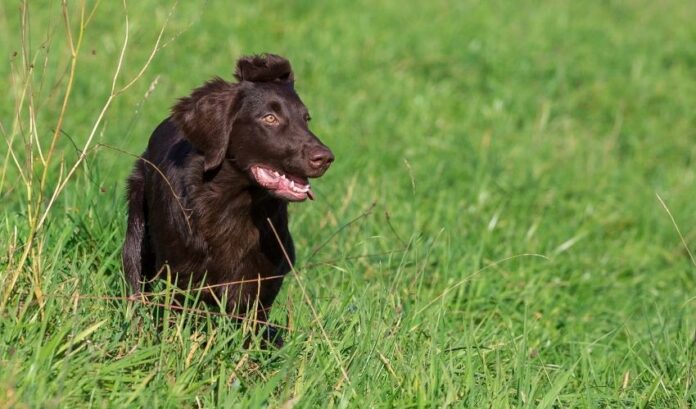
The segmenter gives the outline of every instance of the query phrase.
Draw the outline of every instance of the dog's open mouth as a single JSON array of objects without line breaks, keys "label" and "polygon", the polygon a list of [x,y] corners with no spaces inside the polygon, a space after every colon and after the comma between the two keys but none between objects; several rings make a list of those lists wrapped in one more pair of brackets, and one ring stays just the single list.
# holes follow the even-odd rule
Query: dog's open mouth
[{"label": "dog's open mouth", "polygon": [[268,167],[257,165],[251,166],[251,173],[258,184],[269,191],[276,196],[291,201],[302,201],[308,199],[313,200],[314,196],[307,178],[286,174]]}]

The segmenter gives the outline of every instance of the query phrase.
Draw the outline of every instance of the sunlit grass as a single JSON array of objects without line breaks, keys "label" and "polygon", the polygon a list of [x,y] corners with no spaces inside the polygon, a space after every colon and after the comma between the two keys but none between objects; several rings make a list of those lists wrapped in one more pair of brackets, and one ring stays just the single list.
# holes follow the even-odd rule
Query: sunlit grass
[{"label": "sunlit grass", "polygon": [[[26,14],[15,3],[0,5],[0,83],[6,97],[0,108],[1,292],[6,300],[0,312],[0,407],[657,407],[692,407],[695,403],[696,268],[688,250],[695,251],[696,103],[695,3],[677,0],[664,2],[436,2],[405,4],[401,2],[180,2],[175,8],[131,2],[126,10],[117,2],[87,3],[79,55],[71,75],[71,49],[61,4],[29,2]],[[338,157],[328,174],[314,184],[317,201],[290,206],[301,282],[291,275],[275,305],[272,322],[288,328],[285,347],[273,352],[243,345],[251,329],[236,327],[218,314],[130,304],[119,261],[125,223],[124,180],[151,133],[176,99],[215,74],[230,79],[236,57],[265,50],[285,55],[293,62],[300,94],[312,113],[314,130]],[[81,3],[70,3],[66,12],[74,45],[78,40]],[[166,283],[158,283],[163,297],[152,302],[166,304]],[[44,165],[54,136],[56,141],[49,164]],[[62,115],[70,77],[74,80]],[[65,188],[50,202],[56,186]]]}]

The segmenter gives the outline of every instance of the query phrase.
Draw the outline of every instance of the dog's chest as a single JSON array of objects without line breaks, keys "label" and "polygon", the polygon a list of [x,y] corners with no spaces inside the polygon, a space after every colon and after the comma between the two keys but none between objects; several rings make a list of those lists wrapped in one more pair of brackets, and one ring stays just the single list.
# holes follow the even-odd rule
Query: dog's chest
[{"label": "dog's chest", "polygon": [[[227,205],[219,201],[205,203],[195,207],[206,210],[196,213],[196,229],[204,242],[206,266],[209,278],[215,281],[228,281],[241,278],[266,277],[279,274],[282,265],[287,264],[282,249],[288,246],[287,217],[285,208],[268,207],[239,199],[235,201],[227,201]],[[278,237],[272,232],[271,224],[281,233]]]},{"label": "dog's chest", "polygon": [[199,215],[198,222],[201,228],[199,230],[205,243],[209,258],[222,261],[229,265],[236,265],[251,253],[259,251],[259,244],[260,232],[248,216],[235,209],[219,209],[218,212]]}]

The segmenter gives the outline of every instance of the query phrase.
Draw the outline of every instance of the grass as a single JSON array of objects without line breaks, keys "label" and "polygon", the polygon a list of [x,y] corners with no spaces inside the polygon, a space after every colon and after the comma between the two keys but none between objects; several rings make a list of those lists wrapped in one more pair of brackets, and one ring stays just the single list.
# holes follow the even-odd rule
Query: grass
[{"label": "grass", "polygon": [[[71,55],[61,3],[0,5],[0,86],[6,96],[1,105],[0,217],[2,302],[0,310],[0,407],[657,407],[692,408],[695,404],[696,266],[688,256],[696,247],[696,110],[696,2],[667,1],[405,2],[360,0],[356,2],[181,2],[175,7],[128,2],[128,42],[122,63],[118,62],[126,31],[125,10],[118,2],[87,3],[86,25],[71,77]],[[285,55],[294,63],[298,89],[313,114],[313,129],[334,151],[338,160],[316,187],[317,201],[291,206],[293,231],[298,250],[298,275],[287,280],[271,318],[290,327],[284,348],[273,351],[242,347],[245,333],[218,316],[129,305],[119,259],[125,223],[124,180],[135,156],[175,100],[215,74],[229,79],[237,56],[266,50]],[[78,42],[81,3],[66,6],[72,40]],[[132,86],[112,99],[102,121],[95,123],[109,97],[117,66],[116,91],[145,70]],[[61,180],[65,188],[50,206],[48,200]],[[147,62],[163,27],[162,40],[152,60]],[[60,110],[72,77],[65,113]],[[48,210],[40,229],[36,219]]]}]

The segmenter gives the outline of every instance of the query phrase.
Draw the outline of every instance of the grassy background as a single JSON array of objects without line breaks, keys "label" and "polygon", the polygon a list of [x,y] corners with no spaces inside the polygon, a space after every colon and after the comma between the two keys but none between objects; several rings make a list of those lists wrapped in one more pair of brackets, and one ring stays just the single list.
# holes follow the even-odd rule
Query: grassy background
[{"label": "grassy background", "polygon": [[[696,404],[694,335],[696,330],[696,269],[657,193],[664,199],[689,246],[696,248],[696,3],[689,1],[400,2],[359,0],[355,2],[181,2],[173,9],[142,2],[128,4],[130,35],[120,86],[140,71],[166,21],[163,44],[141,79],[113,102],[94,140],[138,155],[174,100],[215,74],[229,79],[237,56],[269,50],[288,57],[295,66],[298,90],[312,113],[314,130],[338,157],[328,175],[314,184],[318,201],[290,206],[301,277],[288,279],[276,303],[273,321],[291,326],[284,349],[269,352],[241,347],[245,335],[221,318],[127,305],[119,258],[125,223],[124,182],[134,158],[105,147],[91,151],[51,210],[0,316],[0,407],[671,407],[690,408]],[[37,136],[45,150],[59,115],[70,56],[59,2],[29,2],[26,22],[16,1],[0,5],[0,88],[5,96],[0,106],[0,128],[26,174],[31,174],[27,99],[20,99],[24,88],[34,96]],[[118,2],[101,1],[89,21],[80,51],[73,88],[56,152],[67,163],[74,163],[108,94],[125,32],[124,9]],[[28,237],[31,199],[4,142],[0,180],[0,273],[6,289]],[[80,4],[68,6],[72,32],[76,34]],[[59,162],[49,165],[49,186],[57,180]],[[33,59],[34,69],[21,62],[23,53]]]}]

